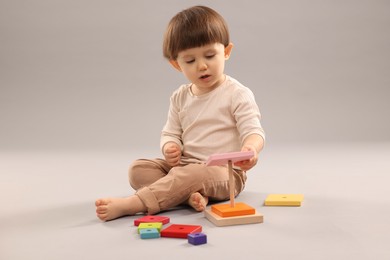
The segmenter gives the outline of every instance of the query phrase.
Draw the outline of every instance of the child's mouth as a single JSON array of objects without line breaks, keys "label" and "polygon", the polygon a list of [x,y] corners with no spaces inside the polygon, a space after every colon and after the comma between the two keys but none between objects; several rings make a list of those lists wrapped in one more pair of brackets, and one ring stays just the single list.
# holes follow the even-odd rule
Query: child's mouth
[{"label": "child's mouth", "polygon": [[210,77],[210,75],[204,75],[199,78],[201,79],[206,79]]}]

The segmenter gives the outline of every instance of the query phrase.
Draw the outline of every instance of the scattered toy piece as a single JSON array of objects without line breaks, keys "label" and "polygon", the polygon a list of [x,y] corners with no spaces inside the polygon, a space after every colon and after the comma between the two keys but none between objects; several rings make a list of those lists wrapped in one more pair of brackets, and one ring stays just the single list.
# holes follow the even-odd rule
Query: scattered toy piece
[{"label": "scattered toy piece", "polygon": [[199,232],[198,233],[194,233],[188,234],[188,243],[195,245],[207,244],[207,235],[203,233]]},{"label": "scattered toy piece", "polygon": [[160,237],[160,233],[157,228],[151,228],[149,229],[142,229],[139,231],[141,239],[147,239],[158,238]]},{"label": "scattered toy piece", "polygon": [[140,223],[154,223],[161,222],[163,225],[169,223],[171,218],[163,216],[158,216],[148,215],[134,220],[134,224],[135,226],[139,226]]},{"label": "scattered toy piece", "polygon": [[157,229],[159,233],[160,231],[161,233],[162,223],[160,222],[156,222],[158,223],[140,223],[138,227],[138,232],[139,234],[142,229]]},{"label": "scattered toy piece", "polygon": [[187,239],[188,235],[188,234],[200,232],[202,231],[202,226],[196,225],[186,225],[176,224],[172,224],[172,225],[166,228],[161,231],[161,237],[181,238],[183,238]]},{"label": "scattered toy piece", "polygon": [[304,196],[301,194],[269,194],[265,200],[264,203],[265,206],[301,206],[302,200],[303,202]]}]

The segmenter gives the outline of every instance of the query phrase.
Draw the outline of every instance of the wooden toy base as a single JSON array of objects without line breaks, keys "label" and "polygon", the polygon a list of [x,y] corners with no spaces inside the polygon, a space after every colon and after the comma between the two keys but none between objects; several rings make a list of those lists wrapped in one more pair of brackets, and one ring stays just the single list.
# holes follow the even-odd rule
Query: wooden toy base
[{"label": "wooden toy base", "polygon": [[228,217],[222,217],[216,214],[210,209],[206,209],[205,211],[205,215],[207,219],[215,225],[218,226],[229,226],[234,225],[247,224],[262,223],[263,221],[263,215],[256,212],[254,212],[256,213],[251,215],[247,215]]}]

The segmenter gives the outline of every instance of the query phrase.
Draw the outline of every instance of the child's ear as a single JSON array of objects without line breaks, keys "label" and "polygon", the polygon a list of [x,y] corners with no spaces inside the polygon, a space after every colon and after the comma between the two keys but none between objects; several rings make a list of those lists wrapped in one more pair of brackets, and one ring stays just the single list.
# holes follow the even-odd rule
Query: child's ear
[{"label": "child's ear", "polygon": [[181,72],[182,71],[179,64],[178,64],[177,60],[169,60],[170,64],[177,70]]},{"label": "child's ear", "polygon": [[234,43],[229,43],[228,46],[225,47],[224,52],[225,56],[225,60],[228,60],[231,54],[232,49],[234,45],[232,44]]}]

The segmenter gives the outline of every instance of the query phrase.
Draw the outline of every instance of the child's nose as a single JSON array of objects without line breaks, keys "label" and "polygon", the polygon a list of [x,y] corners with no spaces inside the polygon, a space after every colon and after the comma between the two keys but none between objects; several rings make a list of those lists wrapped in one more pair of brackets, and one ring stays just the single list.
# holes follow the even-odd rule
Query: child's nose
[{"label": "child's nose", "polygon": [[199,70],[202,71],[206,70],[207,68],[207,64],[205,62],[201,61],[198,65]]}]

